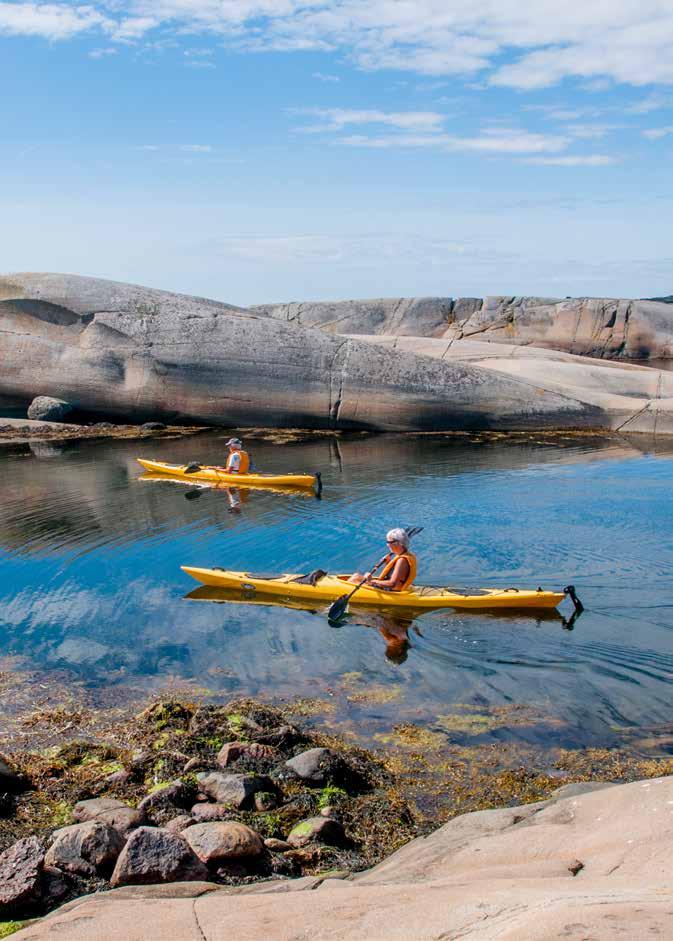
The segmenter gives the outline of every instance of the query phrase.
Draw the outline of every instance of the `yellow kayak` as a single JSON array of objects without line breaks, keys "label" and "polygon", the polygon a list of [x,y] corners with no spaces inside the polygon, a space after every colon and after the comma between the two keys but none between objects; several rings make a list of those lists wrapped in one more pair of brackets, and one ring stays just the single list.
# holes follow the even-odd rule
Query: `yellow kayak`
[{"label": "yellow kayak", "polygon": [[236,474],[228,473],[214,466],[198,465],[198,469],[191,473],[187,473],[188,465],[179,465],[137,458],[138,463],[146,470],[154,474],[160,474],[188,481],[198,481],[214,484],[224,484],[240,487],[282,487],[307,488],[320,487],[320,478],[318,474],[264,474],[256,473]]},{"label": "yellow kayak", "polygon": [[[536,590],[502,589],[472,589],[465,591],[448,587],[414,586],[409,590],[401,592],[389,592],[369,587],[360,587],[353,604],[390,608],[405,608],[423,611],[446,608],[465,609],[553,609],[565,598],[566,592]],[[306,583],[306,576],[293,574],[273,575],[262,575],[216,568],[181,567],[185,572],[203,585],[224,589],[236,589],[249,596],[274,597],[291,601],[311,601],[324,604],[334,601],[353,589],[347,575],[325,575],[314,584]]]}]

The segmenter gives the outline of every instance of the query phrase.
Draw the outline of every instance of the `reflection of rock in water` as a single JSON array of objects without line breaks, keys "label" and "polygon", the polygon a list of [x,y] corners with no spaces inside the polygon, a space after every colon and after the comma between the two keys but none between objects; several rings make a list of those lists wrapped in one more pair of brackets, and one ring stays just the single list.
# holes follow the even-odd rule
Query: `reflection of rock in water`
[{"label": "reflection of rock in water", "polygon": [[29,441],[28,445],[33,455],[39,459],[49,459],[62,456],[63,450],[63,444],[45,441]]}]

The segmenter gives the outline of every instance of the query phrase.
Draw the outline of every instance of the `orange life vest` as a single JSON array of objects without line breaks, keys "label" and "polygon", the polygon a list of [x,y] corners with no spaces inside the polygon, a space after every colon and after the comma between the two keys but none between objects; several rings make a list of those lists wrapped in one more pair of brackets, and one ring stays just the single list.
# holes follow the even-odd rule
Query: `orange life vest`
[{"label": "orange life vest", "polygon": [[413,553],[407,551],[398,555],[393,554],[389,560],[385,565],[379,577],[382,580],[386,579],[393,571],[398,560],[405,559],[409,566],[409,573],[405,581],[393,590],[398,591],[407,591],[412,585],[417,573],[417,560]]},{"label": "orange life vest", "polygon": [[[240,455],[240,466],[237,473],[244,474],[249,473],[250,461],[248,453],[241,449],[233,453]],[[231,454],[227,462],[226,468],[229,472],[229,466],[232,455]]]}]

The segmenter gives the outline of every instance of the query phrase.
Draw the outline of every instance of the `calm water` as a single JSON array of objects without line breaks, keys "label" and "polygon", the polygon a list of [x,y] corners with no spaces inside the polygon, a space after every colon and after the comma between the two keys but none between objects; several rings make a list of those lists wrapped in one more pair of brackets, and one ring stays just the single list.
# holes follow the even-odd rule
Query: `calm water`
[{"label": "calm water", "polygon": [[[673,665],[673,454],[645,452],[643,444],[570,437],[553,441],[388,436],[278,445],[259,441],[252,448],[257,465],[270,470],[322,470],[325,486],[324,499],[253,491],[243,495],[239,511],[232,510],[226,492],[206,491],[196,500],[186,500],[184,484],[142,481],[135,455],[170,460],[222,461],[225,435],[214,433],[188,439],[17,445],[0,449],[0,654],[85,684],[106,697],[183,682],[204,693],[318,697],[338,703],[335,720],[345,711],[371,731],[401,721],[433,721],[464,703],[478,708],[530,703],[547,720],[491,734],[565,745],[653,741],[660,751],[670,747]],[[180,563],[264,571],[349,570],[366,567],[382,553],[385,529],[400,523],[426,527],[414,544],[420,560],[420,581],[434,584],[562,587],[573,581],[588,609],[569,632],[560,619],[442,612],[425,615],[412,625],[355,611],[340,630],[329,627],[322,612],[185,599],[197,585],[180,571]]]}]

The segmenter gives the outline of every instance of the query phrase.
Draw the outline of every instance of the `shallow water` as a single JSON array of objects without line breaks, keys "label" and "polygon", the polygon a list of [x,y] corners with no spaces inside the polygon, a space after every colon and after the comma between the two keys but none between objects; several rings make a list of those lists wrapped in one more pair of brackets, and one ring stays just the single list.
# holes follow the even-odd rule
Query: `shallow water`
[{"label": "shallow water", "polygon": [[[253,694],[276,698],[321,698],[334,726],[349,721],[371,736],[403,720],[451,728],[449,714],[522,704],[531,709],[516,721],[490,722],[484,739],[570,746],[607,743],[670,752],[673,663],[673,453],[647,453],[648,441],[586,438],[399,436],[328,438],[281,445],[256,440],[252,448],[257,465],[271,471],[322,470],[325,489],[322,500],[295,494],[241,492],[239,508],[225,492],[204,490],[198,499],[185,500],[186,486],[168,481],[143,481],[134,457],[221,462],[227,435],[218,432],[187,439],[26,444],[0,448],[0,616],[2,656],[86,686],[108,701],[178,683],[201,695]],[[323,612],[185,599],[196,586],[179,568],[180,563],[264,571],[350,570],[369,566],[383,552],[382,533],[398,523],[425,527],[414,545],[420,559],[419,583],[560,588],[573,581],[587,609],[569,632],[559,617],[435,612],[410,623],[355,610],[340,629],[330,628]]]}]

